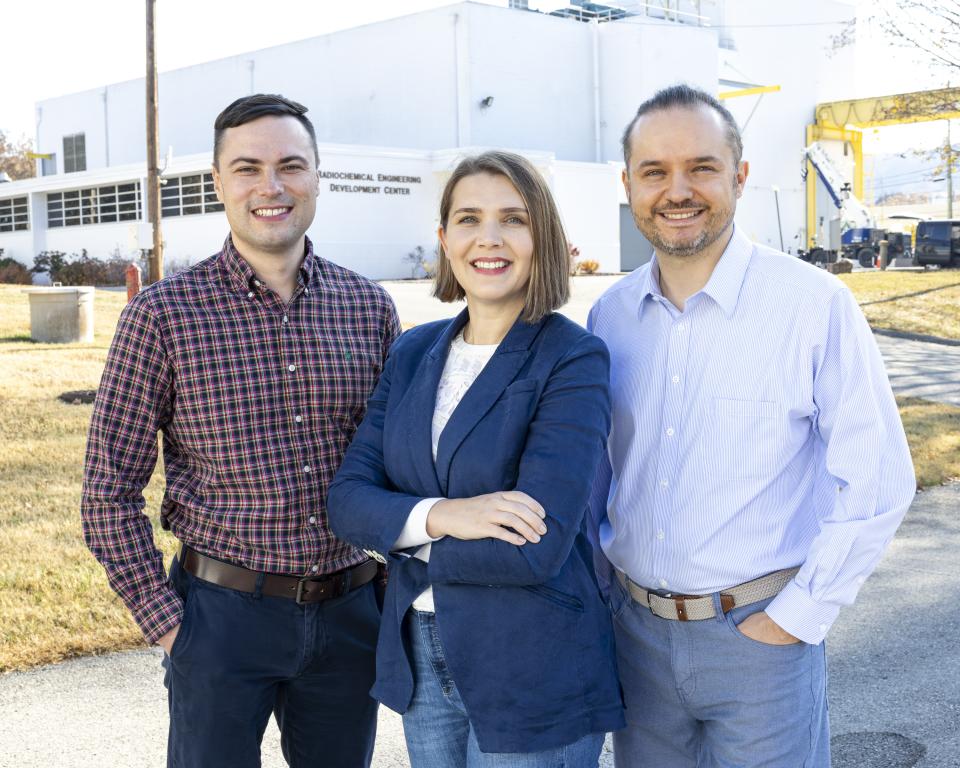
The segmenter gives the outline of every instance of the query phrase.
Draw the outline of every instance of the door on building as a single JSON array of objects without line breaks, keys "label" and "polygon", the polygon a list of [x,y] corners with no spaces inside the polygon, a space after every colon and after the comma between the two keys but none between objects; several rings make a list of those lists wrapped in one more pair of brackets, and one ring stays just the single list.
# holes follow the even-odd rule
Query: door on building
[{"label": "door on building", "polygon": [[630,207],[624,204],[620,206],[620,269],[625,272],[633,270],[649,261],[653,257],[654,248],[636,227]]}]

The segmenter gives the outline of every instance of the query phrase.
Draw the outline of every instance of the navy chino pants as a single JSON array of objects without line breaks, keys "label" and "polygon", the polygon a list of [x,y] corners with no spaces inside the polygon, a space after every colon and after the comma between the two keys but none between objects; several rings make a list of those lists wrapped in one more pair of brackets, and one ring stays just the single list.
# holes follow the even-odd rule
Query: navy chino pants
[{"label": "navy chino pants", "polygon": [[337,599],[301,606],[291,599],[239,592],[199,580],[183,570],[174,559],[170,574],[171,583],[185,601],[184,619],[169,656],[164,657],[170,716],[167,768],[260,768],[260,743],[272,712],[280,729],[283,754],[291,768],[366,768],[370,764],[375,739],[377,704],[368,694],[375,677],[375,647],[380,616],[372,582]]}]

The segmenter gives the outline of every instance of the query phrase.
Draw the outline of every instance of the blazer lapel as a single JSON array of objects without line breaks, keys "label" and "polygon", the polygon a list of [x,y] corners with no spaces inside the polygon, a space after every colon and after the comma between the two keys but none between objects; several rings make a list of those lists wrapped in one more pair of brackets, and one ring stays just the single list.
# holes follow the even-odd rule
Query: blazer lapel
[{"label": "blazer lapel", "polygon": [[[507,387],[516,377],[529,355],[529,347],[544,322],[530,324],[517,320],[492,357],[457,406],[440,436],[436,462],[436,472],[442,491],[447,494],[450,465],[457,449],[470,432],[489,410]],[[449,342],[444,352],[449,350]]]},{"label": "blazer lapel", "polygon": [[469,319],[465,309],[448,324],[420,362],[407,391],[400,404],[400,412],[406,421],[410,455],[416,476],[424,495],[428,497],[444,497],[444,492],[438,480],[432,450],[432,420],[436,402],[437,391],[451,342]]}]

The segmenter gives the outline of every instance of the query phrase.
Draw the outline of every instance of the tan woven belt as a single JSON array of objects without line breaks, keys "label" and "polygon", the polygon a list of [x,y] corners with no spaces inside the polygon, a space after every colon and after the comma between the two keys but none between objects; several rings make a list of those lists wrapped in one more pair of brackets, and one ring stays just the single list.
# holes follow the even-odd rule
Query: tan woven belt
[{"label": "tan woven belt", "polygon": [[[626,589],[634,601],[650,609],[653,614],[663,619],[683,621],[696,621],[714,618],[716,614],[713,598],[709,595],[673,595],[666,597],[647,590],[633,582],[623,572],[617,571],[617,578]],[[771,573],[754,580],[723,590],[720,594],[721,605],[724,615],[734,607],[749,605],[776,596],[793,578],[800,568],[792,568]]]}]

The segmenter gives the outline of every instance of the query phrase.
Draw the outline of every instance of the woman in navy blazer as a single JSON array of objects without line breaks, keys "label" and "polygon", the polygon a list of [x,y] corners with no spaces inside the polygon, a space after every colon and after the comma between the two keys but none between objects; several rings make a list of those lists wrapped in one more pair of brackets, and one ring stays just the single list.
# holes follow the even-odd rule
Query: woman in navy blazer
[{"label": "woman in navy blazer", "polygon": [[505,152],[489,152],[460,162],[442,195],[438,274],[435,295],[446,302],[466,297],[467,308],[454,320],[430,323],[408,331],[394,344],[361,425],[328,494],[328,517],[335,534],[376,556],[387,552],[389,574],[377,651],[377,680],[370,694],[404,716],[404,729],[413,768],[469,766],[597,766],[605,732],[624,726],[609,613],[600,597],[584,522],[590,487],[609,430],[608,354],[602,342],[554,311],[569,298],[568,250],[560,219],[546,183],[526,159]]}]

